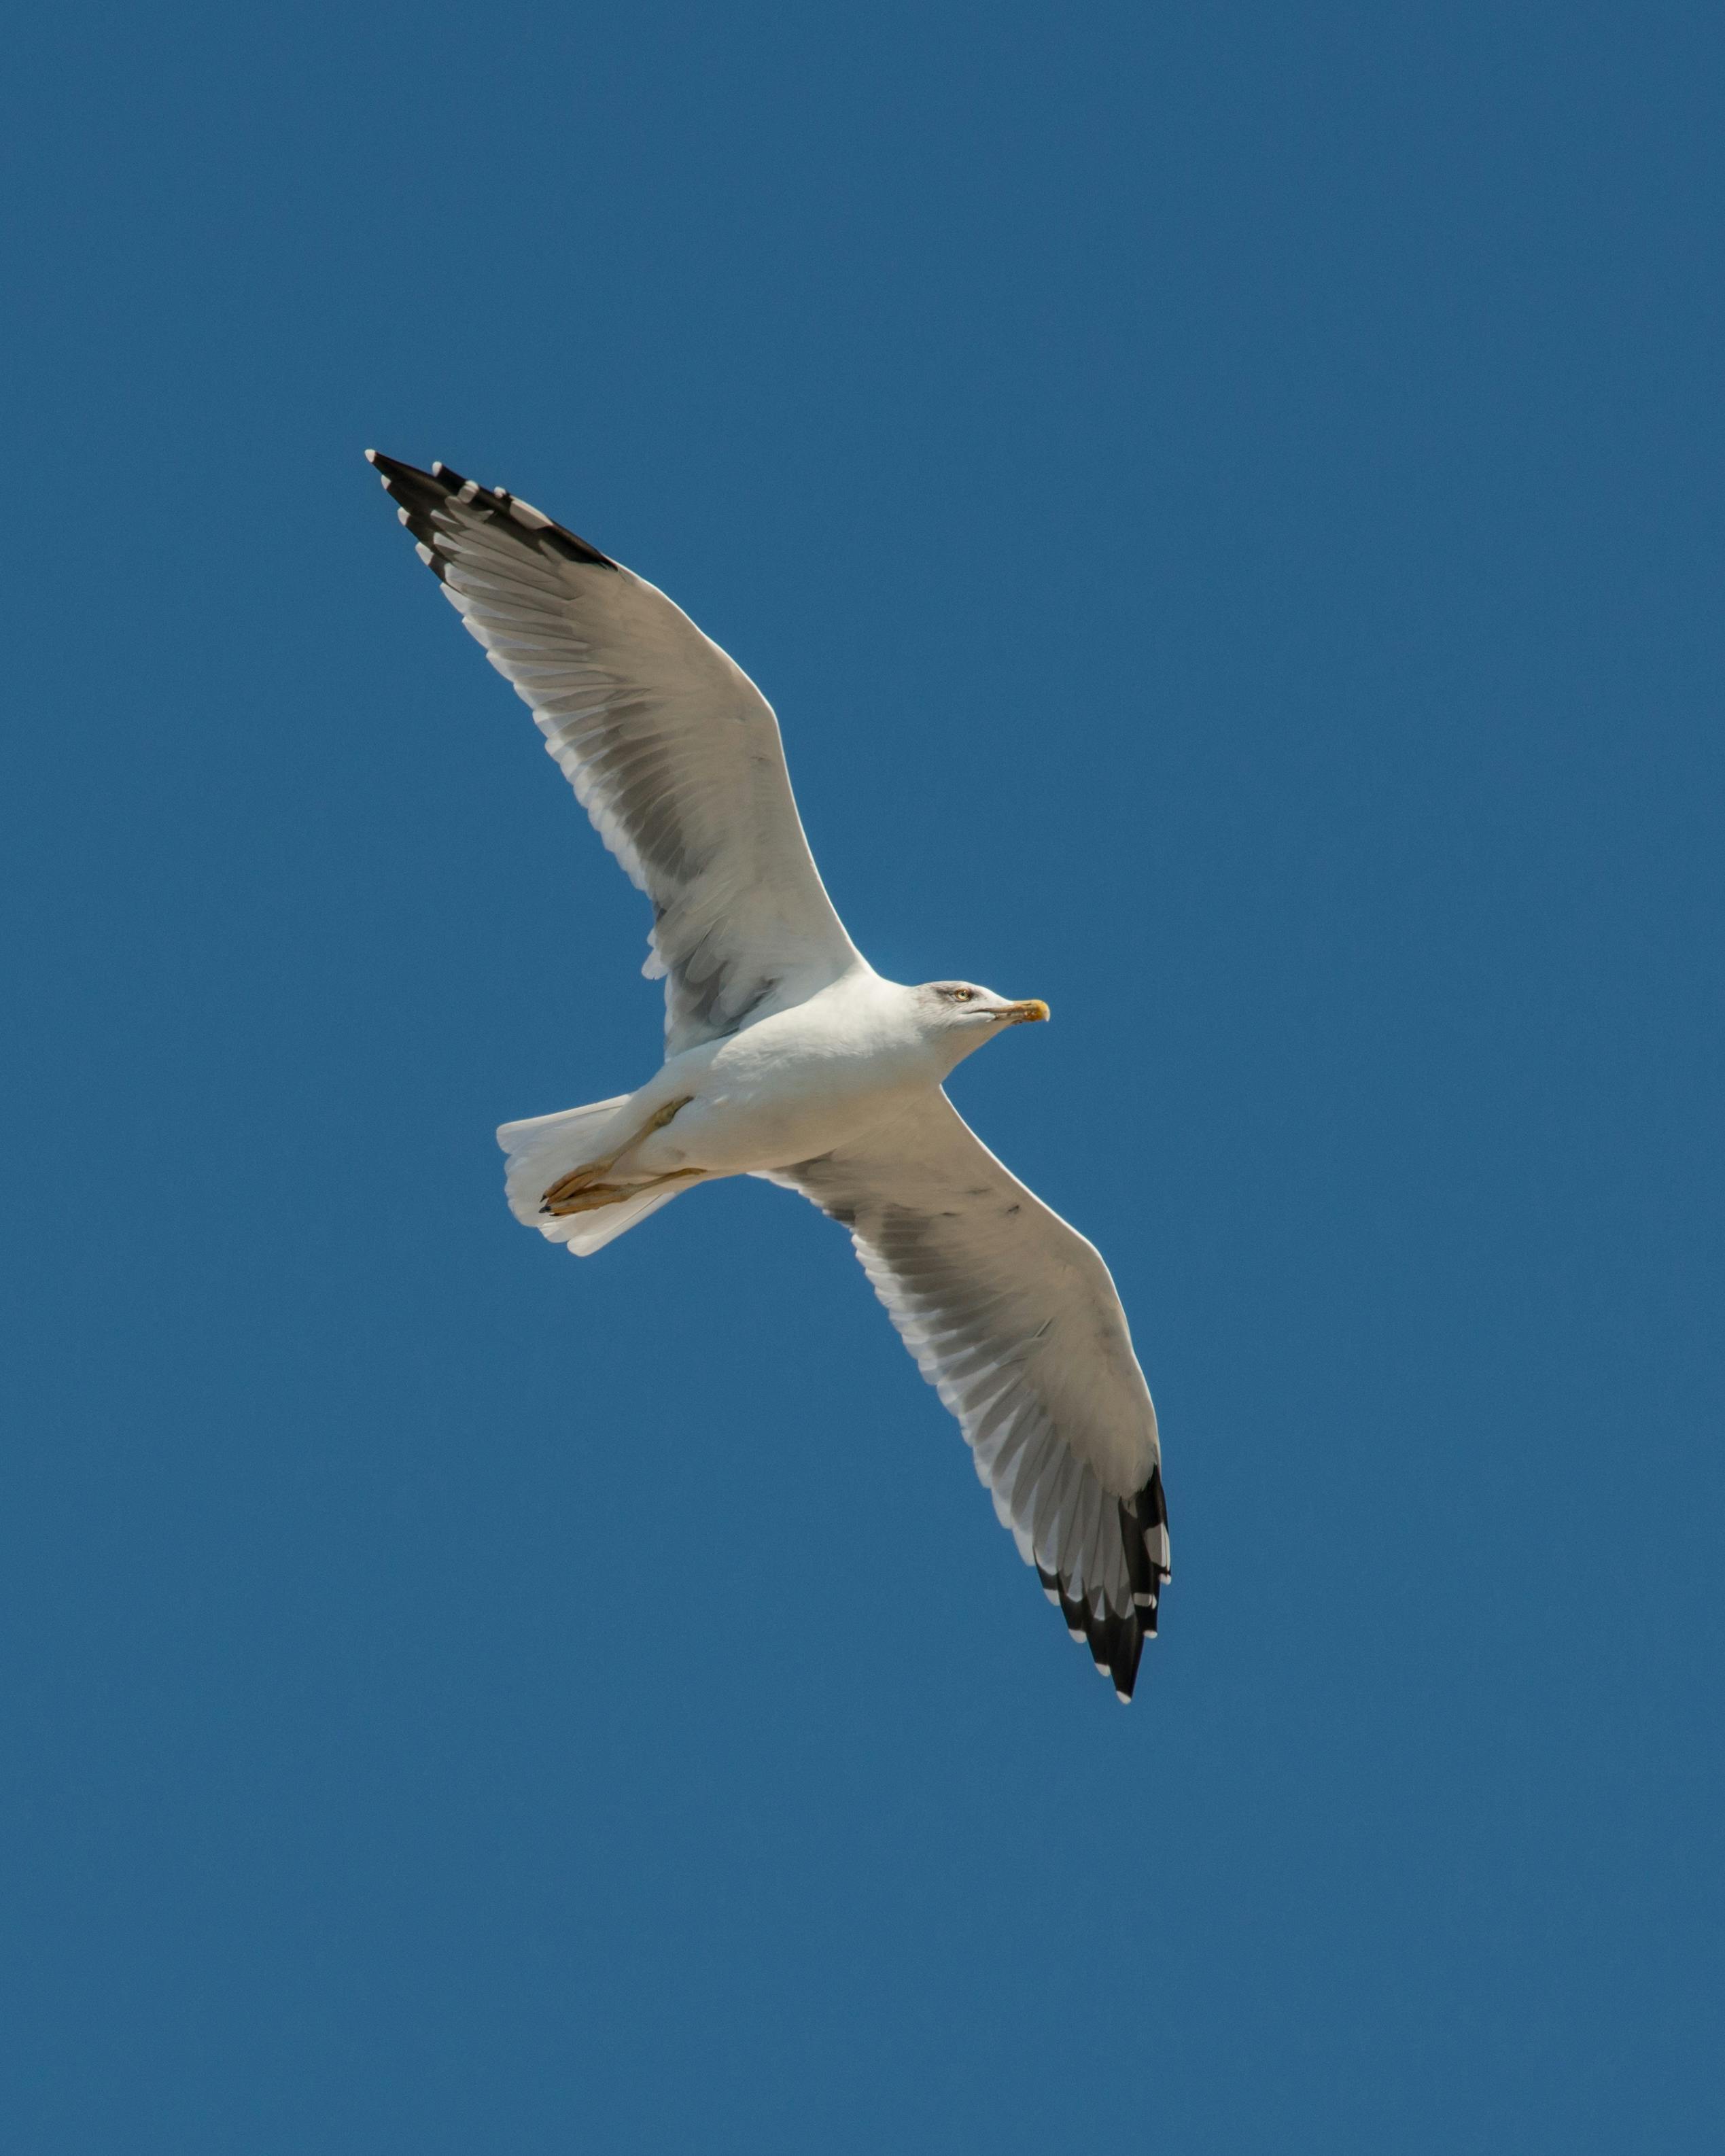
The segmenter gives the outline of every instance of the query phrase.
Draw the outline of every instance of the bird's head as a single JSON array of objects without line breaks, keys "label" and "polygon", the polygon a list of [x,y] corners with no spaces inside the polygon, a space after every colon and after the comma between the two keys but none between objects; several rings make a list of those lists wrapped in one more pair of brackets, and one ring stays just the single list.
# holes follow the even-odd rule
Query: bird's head
[{"label": "bird's head", "polygon": [[951,980],[925,983],[913,990],[919,1026],[952,1065],[1000,1031],[1014,1025],[1048,1019],[1049,1005],[1039,999],[1011,1000],[974,983]]}]

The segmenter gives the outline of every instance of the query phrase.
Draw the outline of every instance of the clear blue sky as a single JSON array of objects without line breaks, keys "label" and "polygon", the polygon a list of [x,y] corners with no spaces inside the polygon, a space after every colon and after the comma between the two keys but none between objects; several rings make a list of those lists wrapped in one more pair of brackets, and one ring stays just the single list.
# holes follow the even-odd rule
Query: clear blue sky
[{"label": "clear blue sky", "polygon": [[[1123,2150],[1214,2156],[1702,2151],[1725,2137],[1722,2013],[1722,624],[1725,25],[1702,4],[732,5],[115,8],[70,3],[14,21],[4,101],[8,486],[3,818],[8,1167],[1,1857],[8,1905],[4,2143],[32,2156],[398,2156]],[[657,1057],[659,993],[639,980],[645,911],[578,815],[524,712],[439,602],[360,454],[368,444],[517,490],[671,591],[775,701],[814,847],[853,933],[883,972],[980,978],[1055,1012],[960,1072],[954,1093],[988,1141],[1111,1257],[1163,1414],[1177,1572],[1135,1707],[1122,1713],[1050,1613],[834,1227],[763,1185],[703,1190],[583,1266],[510,1221],[491,1127],[637,1083]]]}]

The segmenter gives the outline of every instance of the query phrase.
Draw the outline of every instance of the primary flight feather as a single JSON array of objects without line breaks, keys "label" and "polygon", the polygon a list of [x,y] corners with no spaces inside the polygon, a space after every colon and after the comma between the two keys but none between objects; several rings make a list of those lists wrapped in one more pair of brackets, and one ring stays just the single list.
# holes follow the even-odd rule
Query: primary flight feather
[{"label": "primary flight feather", "polygon": [[633,1093],[501,1128],[509,1203],[518,1219],[582,1255],[593,1252],[696,1183],[748,1173],[799,1192],[849,1229],[865,1270],[919,1366],[958,1420],[1001,1521],[1122,1699],[1129,1699],[1170,1563],[1156,1416],[1111,1279],[1098,1252],[996,1161],[947,1101],[942,1081],[963,1058],[1009,1026],[1046,1018],[1047,1007],[957,980],[906,987],[878,976],[851,942],[822,885],[794,804],[775,715],[749,679],[660,592],[526,503],[435,465],[429,473],[368,451],[421,555],[493,665],[517,689],[604,842],[653,906],[647,973],[665,978],[665,1059],[659,1073]]}]

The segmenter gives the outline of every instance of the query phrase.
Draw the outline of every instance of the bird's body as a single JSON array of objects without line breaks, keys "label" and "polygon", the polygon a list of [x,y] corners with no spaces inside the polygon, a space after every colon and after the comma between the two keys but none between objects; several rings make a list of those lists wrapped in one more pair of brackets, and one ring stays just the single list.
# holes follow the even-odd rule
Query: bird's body
[{"label": "bird's body", "polygon": [[889,1117],[917,1091],[939,1084],[944,1076],[929,1042],[918,1034],[891,983],[860,967],[802,1004],[670,1059],[638,1098],[644,1108],[688,1091],[690,1105],[645,1142],[638,1156],[644,1168],[732,1174],[781,1169],[824,1152]]},{"label": "bird's body", "polygon": [[666,977],[666,1054],[660,1070],[634,1092],[501,1128],[509,1201],[517,1217],[580,1255],[589,1255],[698,1182],[747,1173],[797,1189],[848,1227],[870,1278],[921,1367],[958,1419],[1002,1521],[1122,1697],[1130,1697],[1143,1638],[1152,1635],[1169,1559],[1155,1414],[1107,1270],[1093,1248],[1013,1178],[963,1125],[941,1090],[954,1065],[1002,1029],[1048,1017],[1040,1000],[1013,1001],[968,982],[901,985],[878,976],[850,941],[821,885],[796,814],[773,714],[747,678],[655,588],[507,493],[372,456],[426,559],[496,667],[516,685],[606,842],[655,905],[649,973]]},{"label": "bird's body", "polygon": [[[807,1001],[669,1058],[651,1081],[627,1099],[613,1120],[616,1133],[638,1127],[647,1133],[614,1164],[644,1176],[696,1173],[711,1177],[783,1170],[862,1137],[941,1085],[960,1055],[971,1052],[999,1020],[979,1015],[968,1038],[948,1039],[920,1019],[916,991],[884,979],[862,963]],[[659,1125],[656,1116],[673,1102],[682,1102],[671,1120]],[[1014,1005],[1014,1023],[1032,1015],[1024,1007]]]}]

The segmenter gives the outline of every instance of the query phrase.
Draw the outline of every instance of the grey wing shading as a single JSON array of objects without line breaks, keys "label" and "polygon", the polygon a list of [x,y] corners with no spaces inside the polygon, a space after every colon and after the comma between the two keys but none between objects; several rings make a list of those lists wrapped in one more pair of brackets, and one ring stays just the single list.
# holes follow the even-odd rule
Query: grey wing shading
[{"label": "grey wing shading", "polygon": [[1155,1413],[1111,1275],[1094,1247],[1010,1175],[938,1091],[866,1139],[767,1178],[797,1189],[848,1228],[868,1276],[919,1366],[960,1423],[978,1473],[1024,1558],[1122,1699],[1131,1698],[1143,1640],[1154,1635],[1162,1584],[1169,1577],[1169,1548]]},{"label": "grey wing shading", "polygon": [[605,844],[654,906],[648,975],[666,977],[666,1049],[673,1054],[799,1002],[861,962],[823,887],[795,808],[774,713],[747,675],[659,590],[505,490],[482,489],[440,464],[429,472],[367,452],[424,560],[495,668],[517,689]]}]

